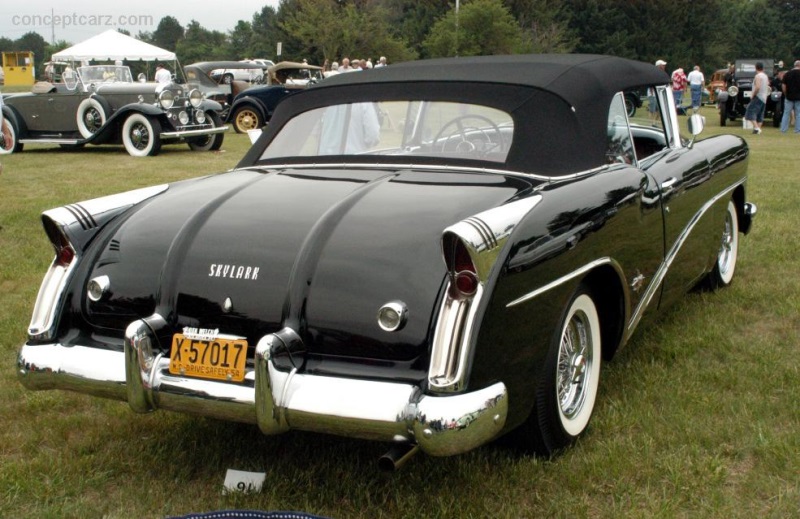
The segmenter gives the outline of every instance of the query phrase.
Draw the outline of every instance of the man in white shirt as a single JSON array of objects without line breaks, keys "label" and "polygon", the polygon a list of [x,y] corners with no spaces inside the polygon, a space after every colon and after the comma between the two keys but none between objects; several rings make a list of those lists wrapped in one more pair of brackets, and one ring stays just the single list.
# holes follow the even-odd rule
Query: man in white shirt
[{"label": "man in white shirt", "polygon": [[756,72],[752,86],[752,96],[745,113],[745,120],[751,123],[753,128],[753,134],[761,134],[766,104],[770,90],[769,79],[764,71],[764,66],[762,62],[757,62],[755,66]]},{"label": "man in white shirt", "polygon": [[160,63],[156,67],[155,80],[159,83],[171,83],[171,73],[165,68]]},{"label": "man in white shirt", "polygon": [[703,73],[700,70],[699,66],[695,65],[692,71],[688,74],[687,78],[690,88],[692,104],[692,109],[695,114],[698,111],[702,103],[702,91],[705,81]]}]

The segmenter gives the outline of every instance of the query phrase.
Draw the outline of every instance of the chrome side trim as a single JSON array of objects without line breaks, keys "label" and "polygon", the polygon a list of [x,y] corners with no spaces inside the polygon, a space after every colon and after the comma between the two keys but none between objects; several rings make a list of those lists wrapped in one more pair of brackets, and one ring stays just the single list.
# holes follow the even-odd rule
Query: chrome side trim
[{"label": "chrome side trim", "polygon": [[746,177],[735,182],[730,186],[719,193],[706,202],[692,218],[684,229],[678,236],[675,242],[665,256],[664,260],[656,271],[632,315],[627,328],[625,340],[627,340],[632,334],[664,279],[671,265],[691,232],[700,220],[711,207],[721,199],[727,196],[739,186],[746,182]]},{"label": "chrome side trim", "polygon": [[585,274],[590,271],[602,265],[613,264],[611,258],[605,257],[593,261],[555,280],[520,297],[506,304],[507,309],[508,308],[521,304],[557,287]]},{"label": "chrome side trim", "polygon": [[227,126],[220,126],[222,127],[217,127],[205,129],[189,130],[183,130],[171,132],[163,132],[159,135],[163,138],[182,138],[195,136],[199,136],[222,133],[226,132],[230,128]]},{"label": "chrome side trim", "polygon": [[28,138],[24,139],[19,139],[19,144],[57,144],[74,145],[84,141],[80,139],[52,138],[47,138],[31,139]]}]

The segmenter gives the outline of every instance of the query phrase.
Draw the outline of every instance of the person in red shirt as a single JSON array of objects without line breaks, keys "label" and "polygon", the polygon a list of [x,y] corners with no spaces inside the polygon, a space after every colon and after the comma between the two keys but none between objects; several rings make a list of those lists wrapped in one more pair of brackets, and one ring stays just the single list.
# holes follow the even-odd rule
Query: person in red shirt
[{"label": "person in red shirt", "polygon": [[671,75],[673,92],[676,108],[680,108],[682,103],[683,95],[687,85],[687,78],[683,68],[678,67]]}]

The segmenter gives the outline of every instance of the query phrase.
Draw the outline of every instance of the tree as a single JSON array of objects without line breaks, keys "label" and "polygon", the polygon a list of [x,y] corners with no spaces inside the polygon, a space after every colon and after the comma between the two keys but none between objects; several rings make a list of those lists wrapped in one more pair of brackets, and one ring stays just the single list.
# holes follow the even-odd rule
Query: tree
[{"label": "tree", "polygon": [[559,0],[512,0],[507,3],[512,14],[516,16],[520,27],[526,40],[525,47],[525,52],[544,53],[554,53],[571,52],[579,42],[574,30],[569,27],[570,13]]},{"label": "tree", "polygon": [[495,54],[511,54],[524,50],[523,37],[515,19],[500,0],[474,0],[462,6],[458,14],[453,9],[435,23],[422,44],[429,57],[490,55]]},{"label": "tree", "polygon": [[229,51],[229,55],[237,57],[241,59],[253,57],[259,57],[257,56],[250,56],[249,53],[250,42],[253,37],[253,32],[251,24],[248,22],[240,19],[232,31],[230,31],[228,37]]},{"label": "tree", "polygon": [[414,58],[416,54],[402,40],[394,36],[388,23],[386,11],[376,5],[339,4],[336,0],[294,0],[294,10],[284,11],[285,4],[281,4],[282,30],[299,40],[294,51],[315,61],[321,62],[327,59],[331,61],[347,57],[363,58],[390,55],[395,62]]},{"label": "tree", "polygon": [[179,41],[184,37],[184,28],[180,24],[177,19],[171,16],[165,16],[160,21],[156,29],[152,34],[152,39],[151,43],[164,49],[171,50],[175,50]]},{"label": "tree", "polygon": [[12,50],[21,51],[31,51],[34,53],[35,77],[39,77],[43,75],[43,64],[49,56],[46,52],[47,43],[42,36],[35,32],[28,32],[14,42]]},{"label": "tree", "polygon": [[277,24],[277,15],[276,10],[272,7],[267,5],[263,7],[261,11],[254,14],[251,23],[251,35],[246,54],[254,58],[270,58],[275,56],[277,45],[280,40],[280,34]]},{"label": "tree", "polygon": [[219,31],[211,31],[204,28],[197,21],[193,20],[186,27],[184,38],[177,42],[176,53],[182,63],[192,63],[198,61],[204,61],[234,59],[228,54],[229,50],[226,35]]}]

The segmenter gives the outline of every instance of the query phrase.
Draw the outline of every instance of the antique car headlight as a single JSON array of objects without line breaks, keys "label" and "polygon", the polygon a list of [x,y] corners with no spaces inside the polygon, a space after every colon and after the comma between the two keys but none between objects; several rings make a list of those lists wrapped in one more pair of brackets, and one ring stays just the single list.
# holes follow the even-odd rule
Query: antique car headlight
[{"label": "antique car headlight", "polygon": [[739,92],[739,88],[737,86],[733,85],[731,85],[727,90],[729,95],[733,97],[737,96]]},{"label": "antique car headlight", "polygon": [[196,89],[192,89],[189,94],[189,101],[192,106],[196,108],[199,107],[203,100],[203,96],[201,92]]},{"label": "antique car headlight", "polygon": [[160,93],[158,97],[158,101],[161,107],[166,110],[170,109],[174,104],[175,97],[173,93],[169,90],[165,90]]},{"label": "antique car headlight", "polygon": [[181,111],[178,116],[180,124],[184,125],[188,124],[189,120],[189,114],[185,111]]},{"label": "antique car headlight", "polygon": [[206,117],[205,113],[201,110],[196,110],[195,113],[195,118],[197,122],[197,123],[202,124],[206,122]]}]

